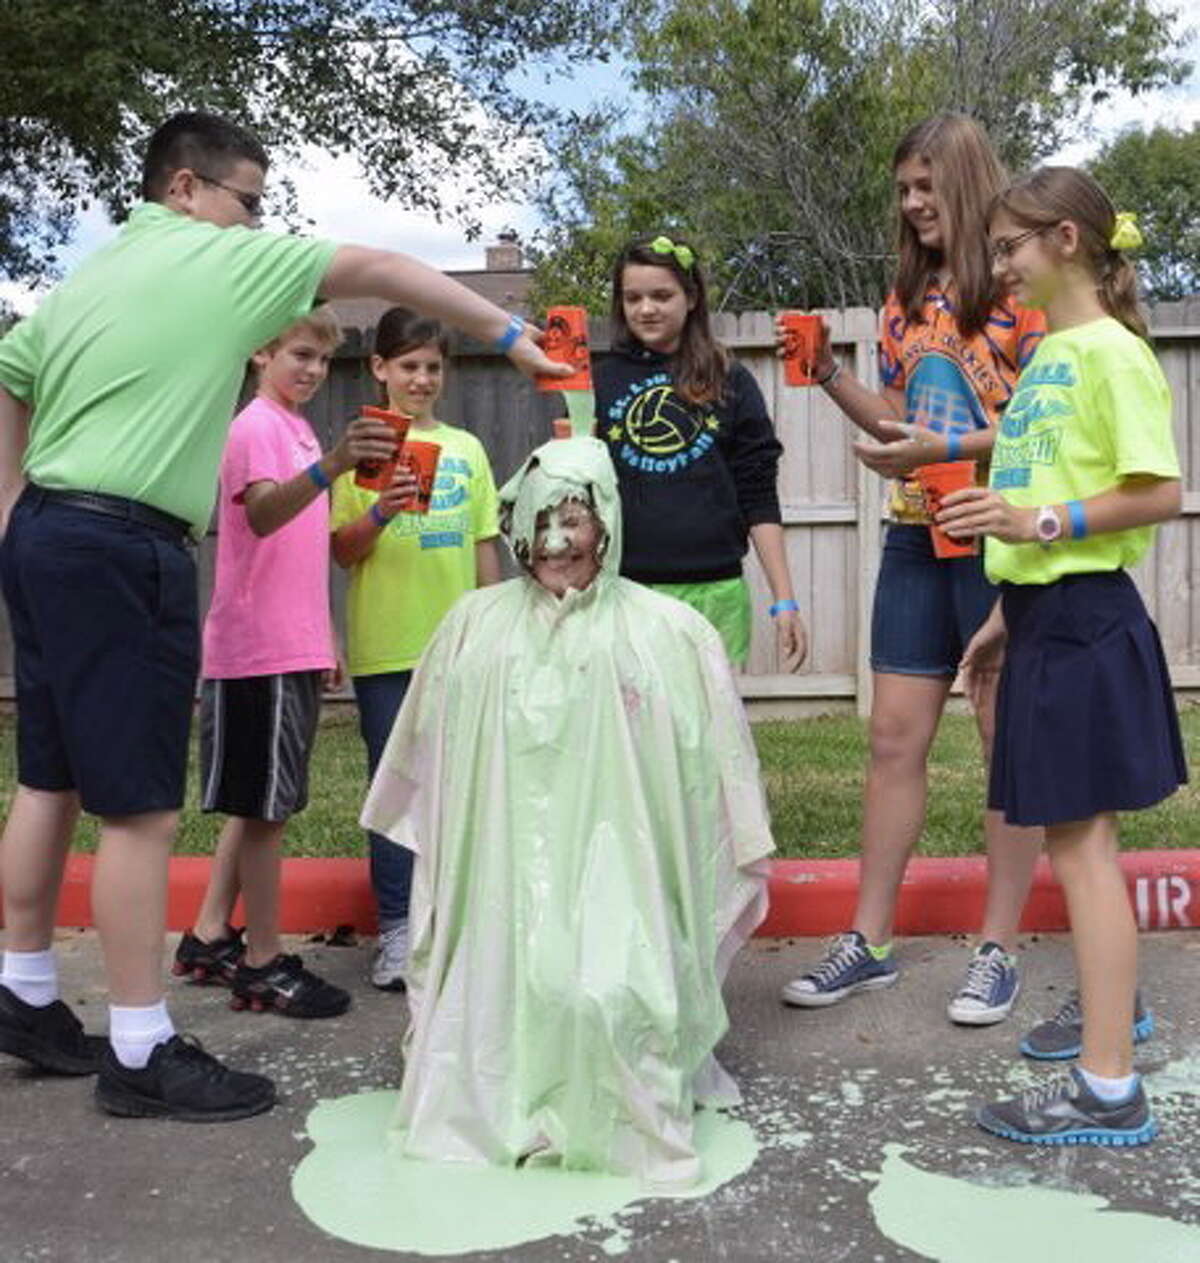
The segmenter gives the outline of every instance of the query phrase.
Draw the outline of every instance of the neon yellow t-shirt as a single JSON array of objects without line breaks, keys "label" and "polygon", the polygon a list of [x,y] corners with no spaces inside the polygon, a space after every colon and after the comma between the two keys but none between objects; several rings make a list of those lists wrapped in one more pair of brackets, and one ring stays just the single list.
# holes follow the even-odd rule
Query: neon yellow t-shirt
[{"label": "neon yellow t-shirt", "polygon": [[[476,587],[475,544],[498,535],[497,496],[490,465],[482,445],[470,432],[438,422],[432,429],[413,429],[410,436],[441,445],[434,493],[428,514],[399,513],[381,533],[372,552],[352,568],[347,603],[348,668],[353,677],[414,668],[446,611],[465,592]],[[355,486],[353,470],[334,483],[330,526],[334,532],[366,514],[379,493]]]},{"label": "neon yellow t-shirt", "polygon": [[[1180,471],[1172,430],[1171,393],[1151,348],[1117,321],[1108,317],[1046,336],[1019,380],[1014,398],[1002,416],[992,457],[990,484],[1015,506],[1026,508],[1088,498],[1113,488],[1122,478],[1137,475],[1178,478]],[[1156,528],[1146,527],[1094,535],[1078,540],[1063,538],[1047,548],[1037,543],[1008,544],[988,536],[985,546],[985,568],[990,581],[1048,585],[1067,574],[1110,571],[1135,565],[1149,548]]]}]

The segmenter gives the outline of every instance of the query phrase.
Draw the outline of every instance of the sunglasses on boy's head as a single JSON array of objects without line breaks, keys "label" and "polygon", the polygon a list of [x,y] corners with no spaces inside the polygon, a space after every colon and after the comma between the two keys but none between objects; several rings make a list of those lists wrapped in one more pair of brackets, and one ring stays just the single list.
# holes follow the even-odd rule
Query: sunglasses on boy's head
[{"label": "sunglasses on boy's head", "polygon": [[262,195],[238,189],[208,175],[195,171],[196,178],[209,185],[220,188],[235,197],[249,216],[255,219],[261,218],[263,203]]}]

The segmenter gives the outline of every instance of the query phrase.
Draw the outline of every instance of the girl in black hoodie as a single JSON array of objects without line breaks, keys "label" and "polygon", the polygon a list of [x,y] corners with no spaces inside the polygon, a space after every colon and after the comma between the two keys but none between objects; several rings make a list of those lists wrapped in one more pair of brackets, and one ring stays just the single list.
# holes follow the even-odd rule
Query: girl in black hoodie
[{"label": "girl in black hoodie", "polygon": [[679,239],[660,236],[633,240],[620,252],[614,265],[612,309],[613,353],[595,372],[597,435],[608,445],[617,473],[623,511],[624,575],[680,598],[708,617],[721,634],[732,662],[743,667],[748,652],[751,620],[749,590],[742,573],[742,560],[751,541],[769,584],[780,670],[796,671],[804,659],[808,643],[788,571],[776,484],[780,446],[755,379],[711,335],[704,279],[691,246]]}]

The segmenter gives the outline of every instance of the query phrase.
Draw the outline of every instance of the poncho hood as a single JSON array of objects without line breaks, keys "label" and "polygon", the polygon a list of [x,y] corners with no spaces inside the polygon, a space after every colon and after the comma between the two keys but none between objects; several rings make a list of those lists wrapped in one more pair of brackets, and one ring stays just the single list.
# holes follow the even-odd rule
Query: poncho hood
[{"label": "poncho hood", "polygon": [[615,471],[605,444],[588,436],[566,439],[555,439],[534,450],[500,490],[501,526],[518,561],[527,567],[533,549],[537,515],[569,499],[576,499],[590,504],[604,528],[605,540],[601,547],[601,575],[615,576],[619,573],[621,554],[621,511]]}]

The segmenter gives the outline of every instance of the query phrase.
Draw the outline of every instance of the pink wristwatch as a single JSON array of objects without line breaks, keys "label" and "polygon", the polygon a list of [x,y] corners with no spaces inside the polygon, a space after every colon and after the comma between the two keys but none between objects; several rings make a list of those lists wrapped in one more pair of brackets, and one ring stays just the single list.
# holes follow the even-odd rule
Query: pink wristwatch
[{"label": "pink wristwatch", "polygon": [[1035,535],[1038,543],[1044,546],[1048,546],[1058,540],[1063,532],[1062,524],[1053,506],[1046,505],[1040,507],[1037,511],[1035,522]]}]

